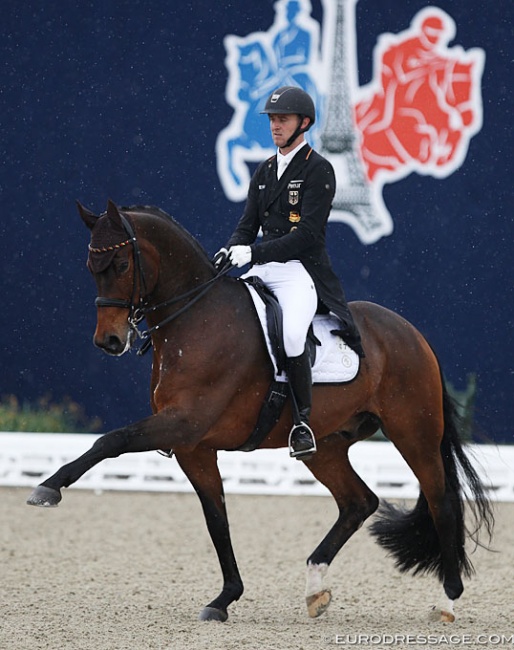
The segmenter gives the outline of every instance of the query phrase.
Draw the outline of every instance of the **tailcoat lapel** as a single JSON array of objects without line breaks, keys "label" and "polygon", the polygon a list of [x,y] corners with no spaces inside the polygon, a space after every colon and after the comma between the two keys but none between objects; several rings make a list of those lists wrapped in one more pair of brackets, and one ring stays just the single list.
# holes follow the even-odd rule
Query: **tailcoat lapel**
[{"label": "tailcoat lapel", "polygon": [[307,163],[312,150],[310,146],[305,146],[297,153],[278,181],[276,177],[277,167],[276,155],[271,165],[268,165],[269,185],[270,190],[266,199],[266,208],[268,208],[280,195],[291,179],[298,175],[299,173]]}]

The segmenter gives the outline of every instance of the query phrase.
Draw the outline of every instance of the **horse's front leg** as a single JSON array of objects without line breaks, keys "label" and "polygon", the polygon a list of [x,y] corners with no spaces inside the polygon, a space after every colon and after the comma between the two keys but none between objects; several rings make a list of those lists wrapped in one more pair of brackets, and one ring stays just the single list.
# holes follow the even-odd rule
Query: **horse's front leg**
[{"label": "horse's front leg", "polygon": [[208,530],[216,551],[220,564],[223,577],[223,587],[221,593],[204,608],[199,615],[199,619],[205,621],[214,620],[224,622],[228,617],[227,607],[233,602],[239,599],[243,592],[243,585],[234,554],[230,536],[223,486],[217,462],[217,451],[210,449],[197,449],[187,453],[176,450],[176,457],[178,462],[200,498]]},{"label": "horse's front leg", "polygon": [[27,504],[45,507],[55,507],[62,500],[61,487],[67,487],[76,482],[81,476],[98,463],[107,458],[114,458],[126,453],[147,451],[170,447],[170,442],[177,445],[178,439],[170,441],[170,432],[177,429],[172,416],[163,412],[126,427],[112,431],[97,439],[91,449],[75,460],[63,466],[53,475],[35,488],[27,500]]}]

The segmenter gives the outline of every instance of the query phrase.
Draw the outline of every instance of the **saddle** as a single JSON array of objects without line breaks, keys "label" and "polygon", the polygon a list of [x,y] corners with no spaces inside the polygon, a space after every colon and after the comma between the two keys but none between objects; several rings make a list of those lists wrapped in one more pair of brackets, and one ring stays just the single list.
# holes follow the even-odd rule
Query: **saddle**
[{"label": "saddle", "polygon": [[[283,338],[282,310],[276,297],[260,278],[253,276],[242,279],[247,285],[252,296],[268,347],[269,354],[274,366],[275,373],[261,408],[255,428],[246,442],[233,451],[252,451],[259,447],[278,421],[290,392],[285,372],[286,364],[286,357]],[[340,383],[352,380],[358,372],[359,360],[357,354],[346,345],[339,335],[333,316],[315,316],[315,322],[310,326],[306,342],[307,351],[313,368],[313,383]]]}]

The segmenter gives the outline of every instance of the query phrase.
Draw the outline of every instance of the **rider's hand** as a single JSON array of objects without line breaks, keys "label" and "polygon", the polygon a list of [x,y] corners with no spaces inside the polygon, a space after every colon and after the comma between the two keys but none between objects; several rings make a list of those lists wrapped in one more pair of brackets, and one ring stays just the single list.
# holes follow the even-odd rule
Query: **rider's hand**
[{"label": "rider's hand", "polygon": [[229,251],[225,248],[221,248],[214,256],[212,260],[213,264],[217,270],[221,269],[225,264],[228,259]]},{"label": "rider's hand", "polygon": [[229,259],[232,264],[237,267],[240,268],[251,262],[252,253],[250,246],[242,245],[237,245],[231,247],[229,251]]}]

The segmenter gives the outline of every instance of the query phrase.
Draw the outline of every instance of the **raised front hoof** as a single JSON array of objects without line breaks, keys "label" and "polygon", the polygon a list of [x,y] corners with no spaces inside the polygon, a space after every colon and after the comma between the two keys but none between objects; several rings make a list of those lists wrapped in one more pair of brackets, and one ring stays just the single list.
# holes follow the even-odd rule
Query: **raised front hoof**
[{"label": "raised front hoof", "polygon": [[224,622],[228,619],[228,615],[226,611],[222,610],[212,607],[207,606],[201,611],[199,615],[198,620],[203,621],[211,621]]},{"label": "raised front hoof", "polygon": [[324,590],[317,593],[306,597],[306,602],[309,616],[312,618],[318,617],[324,613],[328,608],[331,602],[332,596],[330,590]]},{"label": "raised front hoof", "polygon": [[30,505],[42,507],[57,507],[62,498],[60,491],[41,485],[33,490],[26,503]]},{"label": "raised front hoof", "polygon": [[436,622],[453,623],[455,620],[455,614],[452,612],[440,607],[434,606],[431,611],[429,615],[429,622]]}]

